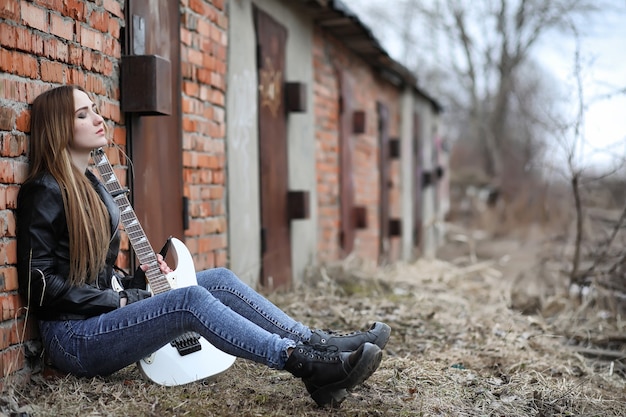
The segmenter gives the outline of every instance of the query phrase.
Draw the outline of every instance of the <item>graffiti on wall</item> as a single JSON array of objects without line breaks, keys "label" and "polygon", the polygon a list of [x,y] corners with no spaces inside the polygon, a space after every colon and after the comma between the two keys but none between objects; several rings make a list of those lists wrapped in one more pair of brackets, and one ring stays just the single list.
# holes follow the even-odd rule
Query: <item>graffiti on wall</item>
[{"label": "graffiti on wall", "polygon": [[281,104],[282,92],[282,71],[277,71],[274,67],[272,60],[266,56],[264,69],[263,67],[260,72],[259,94],[260,94],[262,107],[268,107],[273,117],[276,117],[279,108]]}]

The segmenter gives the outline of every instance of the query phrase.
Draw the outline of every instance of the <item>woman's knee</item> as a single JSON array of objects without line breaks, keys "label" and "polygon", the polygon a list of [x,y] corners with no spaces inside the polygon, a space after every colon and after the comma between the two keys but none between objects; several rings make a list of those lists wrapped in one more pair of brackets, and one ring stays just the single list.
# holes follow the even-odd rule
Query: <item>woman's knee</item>
[{"label": "woman's knee", "polygon": [[210,292],[207,291],[207,289],[196,285],[191,285],[193,286],[182,287],[172,290],[167,293],[168,298],[173,298],[176,305],[183,306],[187,304],[192,304],[198,302],[204,302],[206,298],[211,296]]},{"label": "woman's knee", "polygon": [[225,287],[231,287],[240,285],[241,282],[237,275],[229,269],[221,267],[201,271],[198,275],[198,283],[205,288],[220,286]]}]

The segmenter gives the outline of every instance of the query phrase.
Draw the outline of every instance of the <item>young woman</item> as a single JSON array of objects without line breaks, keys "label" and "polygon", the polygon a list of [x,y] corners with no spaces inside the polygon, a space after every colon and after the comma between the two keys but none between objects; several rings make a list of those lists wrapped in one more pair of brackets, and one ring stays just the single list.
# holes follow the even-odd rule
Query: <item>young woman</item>
[{"label": "young woman", "polygon": [[[36,98],[32,106],[28,179],[20,189],[17,208],[18,272],[21,293],[27,301],[31,312],[37,317],[47,357],[57,369],[80,376],[108,375],[149,355],[184,333],[195,331],[223,352],[277,369],[283,369],[302,379],[309,393],[319,406],[338,406],[350,390],[367,379],[378,367],[391,330],[385,323],[375,323],[366,331],[340,335],[333,332],[311,329],[293,319],[241,281],[229,270],[220,268],[197,272],[198,285],[175,289],[154,295],[147,291],[141,265],[134,277],[117,277],[124,285],[123,291],[113,290],[111,277],[117,276],[114,266],[119,248],[118,230],[120,215],[117,205],[88,167],[92,150],[108,145],[105,124],[94,103],[83,89],[75,86],[62,86],[47,91]],[[159,266],[164,275],[172,271],[159,254]]]}]

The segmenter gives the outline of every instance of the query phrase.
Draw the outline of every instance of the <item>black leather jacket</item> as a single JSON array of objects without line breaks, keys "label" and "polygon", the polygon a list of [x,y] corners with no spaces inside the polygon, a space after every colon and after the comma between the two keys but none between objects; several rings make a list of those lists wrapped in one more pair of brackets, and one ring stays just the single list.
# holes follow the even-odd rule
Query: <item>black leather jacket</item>
[{"label": "black leather jacket", "polygon": [[29,306],[31,312],[42,320],[82,319],[104,313],[119,308],[119,294],[112,289],[111,279],[115,273],[114,266],[118,254],[120,241],[118,227],[120,220],[119,207],[94,174],[87,170],[86,174],[109,211],[112,237],[106,259],[106,266],[99,274],[95,283],[71,286],[67,280],[69,269],[69,236],[60,186],[50,174],[43,174],[23,184],[19,191],[17,205],[17,251],[19,290]]}]

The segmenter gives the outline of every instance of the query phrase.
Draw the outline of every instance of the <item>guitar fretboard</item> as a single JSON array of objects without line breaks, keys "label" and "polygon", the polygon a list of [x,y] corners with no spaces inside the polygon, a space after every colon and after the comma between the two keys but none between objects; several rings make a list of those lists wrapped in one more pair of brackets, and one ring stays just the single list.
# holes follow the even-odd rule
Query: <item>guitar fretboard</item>
[{"label": "guitar fretboard", "polygon": [[148,269],[146,272],[146,278],[154,295],[171,289],[169,282],[158,266],[156,254],[148,240],[146,235],[128,199],[126,190],[121,186],[103,149],[99,148],[92,153],[96,168],[102,178],[104,185],[108,192],[112,195],[120,210],[121,216],[121,221],[129,238],[131,244],[141,265],[148,265]]}]

